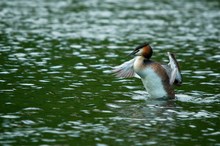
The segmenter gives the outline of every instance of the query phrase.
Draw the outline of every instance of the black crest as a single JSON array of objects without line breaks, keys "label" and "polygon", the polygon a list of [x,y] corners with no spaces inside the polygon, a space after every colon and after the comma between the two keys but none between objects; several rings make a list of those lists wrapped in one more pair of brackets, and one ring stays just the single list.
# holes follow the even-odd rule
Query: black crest
[{"label": "black crest", "polygon": [[137,50],[138,50],[144,47],[149,45],[149,43],[144,42],[146,43],[141,44],[134,49]]}]

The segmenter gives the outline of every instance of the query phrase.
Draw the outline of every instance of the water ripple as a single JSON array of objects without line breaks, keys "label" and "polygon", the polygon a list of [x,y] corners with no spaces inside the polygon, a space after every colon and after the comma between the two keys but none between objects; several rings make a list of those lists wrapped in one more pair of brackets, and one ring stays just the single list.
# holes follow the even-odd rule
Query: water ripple
[{"label": "water ripple", "polygon": [[[69,0],[59,1],[47,1],[43,0],[33,1],[22,0],[14,1],[2,0],[0,7],[0,63],[0,88],[1,99],[0,104],[1,108],[0,117],[3,131],[0,140],[3,145],[46,145],[63,144],[73,145],[77,143],[84,145],[96,145],[100,146],[113,145],[157,145],[162,143],[166,145],[196,145],[199,141],[213,145],[219,145],[218,138],[219,133],[218,128],[219,114],[218,110],[220,98],[219,67],[220,57],[219,44],[219,5],[217,1],[140,1],[134,0],[129,2],[106,0],[102,2],[97,0],[83,1],[73,1]],[[160,62],[168,62],[168,58],[164,54],[168,51],[175,53],[180,64],[184,80],[183,86],[175,88],[177,99],[170,101],[162,101],[149,98],[141,82],[134,79],[119,79],[114,77],[111,72],[111,67],[131,59],[125,56],[141,42],[150,42],[154,50],[152,60]]]}]

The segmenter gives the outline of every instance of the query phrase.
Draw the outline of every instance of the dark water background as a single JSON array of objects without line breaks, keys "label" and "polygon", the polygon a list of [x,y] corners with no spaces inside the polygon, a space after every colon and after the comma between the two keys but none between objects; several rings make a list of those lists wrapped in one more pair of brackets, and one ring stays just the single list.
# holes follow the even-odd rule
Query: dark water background
[{"label": "dark water background", "polygon": [[[220,145],[220,30],[220,2],[216,0],[166,0],[162,1],[158,0],[62,0],[0,0],[0,145],[77,145],[81,146],[88,145],[104,146],[113,145],[184,145]],[[130,59],[127,55],[134,47],[143,42],[150,42],[154,50],[153,60],[164,62],[169,61],[166,55],[167,51],[175,53],[181,66],[184,81],[183,86],[176,89],[177,99],[173,101],[161,101],[149,99],[140,80],[136,79],[118,79],[110,74],[110,68]]]}]

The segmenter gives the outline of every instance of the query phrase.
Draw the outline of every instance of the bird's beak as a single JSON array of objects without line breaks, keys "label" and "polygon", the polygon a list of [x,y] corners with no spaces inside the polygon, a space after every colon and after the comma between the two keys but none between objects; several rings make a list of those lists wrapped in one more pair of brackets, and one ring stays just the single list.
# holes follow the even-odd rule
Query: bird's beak
[{"label": "bird's beak", "polygon": [[139,50],[134,50],[129,54],[127,55],[129,56],[133,56],[131,57],[135,56],[135,55],[138,51]]}]

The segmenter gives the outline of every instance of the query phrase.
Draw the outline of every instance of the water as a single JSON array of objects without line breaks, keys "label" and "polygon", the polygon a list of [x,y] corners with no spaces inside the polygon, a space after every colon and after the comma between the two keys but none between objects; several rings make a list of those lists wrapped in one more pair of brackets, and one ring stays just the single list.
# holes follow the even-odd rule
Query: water
[{"label": "water", "polygon": [[[100,1],[96,0],[84,1],[65,0],[61,1],[55,0],[51,1],[43,0],[32,1],[24,0],[1,0],[0,5],[0,115],[0,145],[94,145],[98,146],[119,145],[220,145],[220,123],[219,119],[220,113],[220,70],[219,66],[220,62],[220,3],[216,0],[208,1],[204,0],[200,1],[146,1],[138,0],[120,1],[108,0]],[[119,79],[110,74],[110,68],[130,59],[127,55],[134,47],[145,41],[150,42],[154,50],[153,60],[164,62],[169,61],[166,55],[167,51],[175,53],[181,65],[184,81],[183,86],[176,88],[177,100],[165,101],[150,99],[139,79]]]}]

